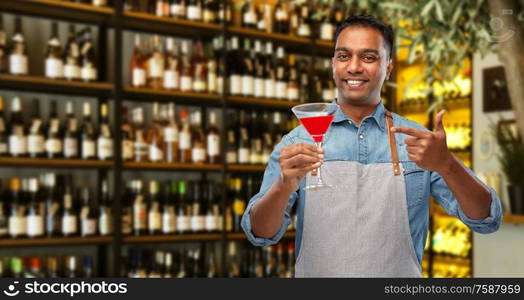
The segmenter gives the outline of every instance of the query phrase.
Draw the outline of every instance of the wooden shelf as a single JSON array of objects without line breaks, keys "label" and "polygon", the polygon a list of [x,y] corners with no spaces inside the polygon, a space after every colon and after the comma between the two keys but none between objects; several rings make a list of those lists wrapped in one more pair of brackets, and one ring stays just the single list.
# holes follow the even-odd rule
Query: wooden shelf
[{"label": "wooden shelf", "polygon": [[52,168],[92,168],[96,169],[103,168],[109,168],[113,165],[113,161],[90,160],[74,159],[59,159],[37,158],[24,158],[4,157],[0,157],[0,166],[18,167],[43,168],[51,167]]},{"label": "wooden shelf", "polygon": [[236,96],[227,96],[227,102],[234,106],[241,107],[263,107],[277,109],[289,109],[292,107],[302,103],[291,101],[285,100],[267,99],[263,99],[250,97]]},{"label": "wooden shelf", "polygon": [[[247,240],[247,237],[245,233],[241,232],[239,233],[227,233],[226,235],[226,239],[233,240]],[[285,239],[294,239],[296,236],[296,232],[294,231],[287,231],[282,238]]]},{"label": "wooden shelf", "polygon": [[502,222],[507,223],[519,225],[524,225],[524,215],[518,215],[512,214],[514,215],[505,215]]},{"label": "wooden shelf", "polygon": [[307,38],[300,37],[292,35],[281,34],[275,33],[269,33],[262,31],[235,26],[230,26],[226,28],[230,35],[238,35],[244,37],[255,39],[259,39],[268,41],[272,41],[286,47],[288,51],[292,50],[294,52],[309,53],[310,49],[309,47],[306,47],[311,45],[311,40]]},{"label": "wooden shelf", "polygon": [[264,172],[266,167],[265,165],[245,165],[235,164],[233,165],[228,165],[227,169],[228,171],[243,172]]},{"label": "wooden shelf", "polygon": [[95,83],[87,82],[72,81],[49,79],[44,77],[32,76],[18,76],[7,74],[0,74],[0,88],[36,92],[42,92],[88,96],[107,96],[111,93],[113,86],[111,83],[93,82]]},{"label": "wooden shelf", "polygon": [[314,49],[316,54],[324,56],[331,57],[334,55],[335,45],[335,43],[331,41],[321,40],[315,40],[315,49]]},{"label": "wooden shelf", "polygon": [[203,233],[201,234],[184,234],[162,235],[155,235],[133,236],[125,236],[123,239],[123,243],[155,243],[176,242],[180,242],[217,241],[221,238],[221,233]]},{"label": "wooden shelf", "polygon": [[10,239],[11,238],[0,239],[0,247],[7,247],[48,246],[80,245],[108,244],[112,242],[113,238],[110,236],[98,236],[94,237],[67,237],[45,238],[32,238]]},{"label": "wooden shelf", "polygon": [[114,13],[114,9],[109,7],[97,7],[92,5],[79,3],[68,2],[56,0],[24,0],[6,1],[0,1],[0,11],[29,15],[48,18],[55,18],[63,20],[87,23],[98,24],[109,21]]},{"label": "wooden shelf", "polygon": [[158,17],[154,15],[142,12],[125,11],[123,14],[123,25],[125,29],[164,34],[171,35],[184,36],[189,38],[193,38],[205,36],[212,37],[220,33],[222,29],[221,25],[180,19],[176,19],[168,17]]},{"label": "wooden shelf", "polygon": [[220,171],[222,166],[223,165],[217,164],[203,164],[181,163],[162,163],[140,162],[124,162],[123,166],[128,169],[149,170],[179,171]]},{"label": "wooden shelf", "polygon": [[165,90],[161,89],[141,88],[125,87],[123,93],[123,98],[126,100],[149,101],[172,101],[176,99],[178,103],[190,105],[209,105],[220,106],[222,102],[220,96],[216,94],[205,93],[187,92]]}]

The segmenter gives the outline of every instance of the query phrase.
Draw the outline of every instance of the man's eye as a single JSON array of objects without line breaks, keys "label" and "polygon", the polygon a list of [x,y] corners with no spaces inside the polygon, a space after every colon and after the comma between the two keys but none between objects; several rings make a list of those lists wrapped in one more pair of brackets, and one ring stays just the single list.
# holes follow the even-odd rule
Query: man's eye
[{"label": "man's eye", "polygon": [[372,56],[365,56],[364,55],[363,60],[367,62],[372,62],[376,60],[376,57]]},{"label": "man's eye", "polygon": [[349,58],[349,56],[344,54],[340,54],[336,57],[339,59],[340,59],[344,60]]}]

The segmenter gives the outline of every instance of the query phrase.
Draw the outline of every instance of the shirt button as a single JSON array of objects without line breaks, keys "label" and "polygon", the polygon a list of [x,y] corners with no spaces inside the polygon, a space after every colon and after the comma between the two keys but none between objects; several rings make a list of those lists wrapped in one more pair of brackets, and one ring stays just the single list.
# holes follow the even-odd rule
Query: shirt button
[{"label": "shirt button", "polygon": [[348,120],[348,122],[351,126],[352,122],[352,121]]},{"label": "shirt button", "polygon": [[364,136],[362,135],[359,136],[360,139],[364,139]]}]

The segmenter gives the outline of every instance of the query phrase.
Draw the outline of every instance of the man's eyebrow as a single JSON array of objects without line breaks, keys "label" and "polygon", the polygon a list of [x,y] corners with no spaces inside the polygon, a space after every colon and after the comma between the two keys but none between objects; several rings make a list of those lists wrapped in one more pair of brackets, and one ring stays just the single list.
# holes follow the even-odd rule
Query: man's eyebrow
[{"label": "man's eyebrow", "polygon": [[[376,49],[369,48],[366,48],[358,50],[359,53],[373,53],[379,55],[379,51]],[[335,52],[343,51],[346,52],[350,52],[350,50],[348,48],[344,47],[337,47],[335,50]]]}]

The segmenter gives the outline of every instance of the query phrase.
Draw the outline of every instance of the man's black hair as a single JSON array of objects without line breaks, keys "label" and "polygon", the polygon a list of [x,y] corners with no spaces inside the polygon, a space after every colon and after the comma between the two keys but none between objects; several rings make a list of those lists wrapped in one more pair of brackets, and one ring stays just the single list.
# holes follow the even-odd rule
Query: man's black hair
[{"label": "man's black hair", "polygon": [[378,19],[370,16],[365,16],[359,15],[349,17],[340,23],[337,27],[335,34],[335,42],[337,41],[338,37],[342,30],[348,27],[354,26],[358,26],[374,28],[380,32],[383,37],[386,47],[386,49],[389,53],[389,58],[392,58],[393,44],[394,42],[393,31],[390,26],[388,26]]}]

